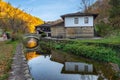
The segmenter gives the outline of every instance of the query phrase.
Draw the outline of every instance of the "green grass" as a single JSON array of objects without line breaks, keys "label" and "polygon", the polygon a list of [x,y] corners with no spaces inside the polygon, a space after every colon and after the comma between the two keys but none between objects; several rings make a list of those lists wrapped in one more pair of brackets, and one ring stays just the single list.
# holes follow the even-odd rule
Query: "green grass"
[{"label": "green grass", "polygon": [[17,42],[6,41],[4,42],[0,42],[0,47],[1,45],[0,50],[0,80],[7,80],[7,79],[9,75],[8,75],[11,68],[12,59],[14,54],[15,49]]},{"label": "green grass", "polygon": [[88,42],[95,43],[99,43],[112,44],[120,44],[120,37],[110,37],[112,38],[108,38],[96,39],[89,39],[79,40],[75,40],[73,41],[85,43]]}]

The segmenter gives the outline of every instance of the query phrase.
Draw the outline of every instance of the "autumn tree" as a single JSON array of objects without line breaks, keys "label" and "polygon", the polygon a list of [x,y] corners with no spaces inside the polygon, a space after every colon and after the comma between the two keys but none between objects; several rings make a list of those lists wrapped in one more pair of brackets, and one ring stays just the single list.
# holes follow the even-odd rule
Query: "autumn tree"
[{"label": "autumn tree", "polygon": [[9,3],[3,2],[5,1],[0,1],[0,27],[1,27],[6,30],[11,30],[13,32],[17,33],[18,32],[22,32],[20,31],[27,32],[25,31],[29,32],[27,31],[32,32],[34,32],[35,26],[42,24],[43,24],[43,21],[42,20],[31,15],[26,13],[24,10],[20,10],[18,6],[18,8],[12,7],[13,6]]},{"label": "autumn tree", "polygon": [[12,9],[13,8],[9,9],[8,13],[7,11],[6,14],[6,15],[8,19],[9,27],[14,31],[12,32],[16,32],[15,33],[20,31],[20,29],[24,30],[20,27],[23,27],[23,24],[25,28],[27,23],[28,22],[26,22],[19,18],[17,16],[21,14],[22,13],[18,11],[18,8]]},{"label": "autumn tree", "polygon": [[84,12],[88,12],[89,5],[90,7],[94,1],[95,0],[80,0],[80,9]]}]

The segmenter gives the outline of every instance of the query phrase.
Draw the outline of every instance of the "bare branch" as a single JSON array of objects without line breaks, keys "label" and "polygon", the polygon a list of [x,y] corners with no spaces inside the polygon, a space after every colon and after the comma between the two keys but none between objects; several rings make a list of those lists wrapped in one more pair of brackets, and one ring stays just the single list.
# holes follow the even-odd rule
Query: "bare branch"
[{"label": "bare branch", "polygon": [[88,12],[89,5],[90,7],[91,5],[94,1],[95,0],[80,0],[80,8],[78,8],[83,10],[81,11]]}]

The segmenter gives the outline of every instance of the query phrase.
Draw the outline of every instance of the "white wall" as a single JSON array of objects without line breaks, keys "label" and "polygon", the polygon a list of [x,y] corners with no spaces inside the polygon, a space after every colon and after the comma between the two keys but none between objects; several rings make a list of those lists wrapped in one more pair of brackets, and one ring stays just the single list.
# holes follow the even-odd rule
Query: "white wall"
[{"label": "white wall", "polygon": [[[81,17],[65,17],[65,27],[78,27],[89,26],[93,26],[93,16],[87,16],[89,19],[89,21],[86,25],[84,22],[84,17],[87,17],[85,16]],[[74,24],[74,18],[78,18],[79,19],[79,23],[78,24]]]}]

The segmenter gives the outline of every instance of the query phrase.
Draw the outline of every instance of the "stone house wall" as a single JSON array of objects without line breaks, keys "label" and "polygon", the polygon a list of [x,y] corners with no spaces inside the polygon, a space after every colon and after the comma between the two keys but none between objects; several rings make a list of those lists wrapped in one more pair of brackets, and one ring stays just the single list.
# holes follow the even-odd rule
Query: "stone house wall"
[{"label": "stone house wall", "polygon": [[64,26],[53,26],[55,27],[51,27],[51,33],[52,37],[57,38],[83,38],[90,37],[94,37],[94,28],[92,27],[69,27],[65,28]]},{"label": "stone house wall", "polygon": [[71,27],[73,28],[70,27],[68,28],[66,28],[66,37],[69,38],[76,38],[89,37],[94,37],[94,28],[92,27]]},{"label": "stone house wall", "polygon": [[56,38],[65,38],[66,34],[65,36],[65,28],[62,26],[54,26],[56,27],[51,27],[51,37]]}]

